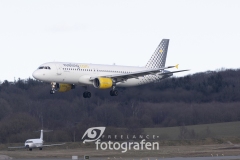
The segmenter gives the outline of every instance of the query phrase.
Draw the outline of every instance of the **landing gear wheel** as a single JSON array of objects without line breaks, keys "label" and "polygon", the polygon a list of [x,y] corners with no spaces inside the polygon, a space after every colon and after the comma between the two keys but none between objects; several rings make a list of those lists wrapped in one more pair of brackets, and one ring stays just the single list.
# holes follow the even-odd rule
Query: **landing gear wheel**
[{"label": "landing gear wheel", "polygon": [[54,90],[50,90],[50,94],[54,94],[56,92]]},{"label": "landing gear wheel", "polygon": [[86,92],[83,93],[83,97],[86,98],[90,98],[91,97],[91,93],[86,91]]},{"label": "landing gear wheel", "polygon": [[118,96],[118,91],[116,90],[113,91],[114,95],[114,96]]},{"label": "landing gear wheel", "polygon": [[110,90],[110,96],[113,96],[113,90]]},{"label": "landing gear wheel", "polygon": [[29,151],[32,151],[32,148],[29,148]]},{"label": "landing gear wheel", "polygon": [[59,84],[55,82],[51,82],[51,87],[50,94],[54,94],[57,90],[59,88]]},{"label": "landing gear wheel", "polygon": [[111,96],[117,96],[118,95],[118,91],[116,90],[111,90],[110,93]]},{"label": "landing gear wheel", "polygon": [[42,150],[42,148],[39,148],[39,150]]}]

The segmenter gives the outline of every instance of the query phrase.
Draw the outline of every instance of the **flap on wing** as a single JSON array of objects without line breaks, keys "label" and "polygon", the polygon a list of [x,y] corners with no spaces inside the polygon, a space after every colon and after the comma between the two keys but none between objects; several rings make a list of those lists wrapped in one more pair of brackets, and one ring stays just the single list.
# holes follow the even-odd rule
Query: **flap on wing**
[{"label": "flap on wing", "polygon": [[164,75],[174,73],[181,72],[188,71],[190,70],[180,70],[178,71],[166,72],[158,74],[159,75]]}]

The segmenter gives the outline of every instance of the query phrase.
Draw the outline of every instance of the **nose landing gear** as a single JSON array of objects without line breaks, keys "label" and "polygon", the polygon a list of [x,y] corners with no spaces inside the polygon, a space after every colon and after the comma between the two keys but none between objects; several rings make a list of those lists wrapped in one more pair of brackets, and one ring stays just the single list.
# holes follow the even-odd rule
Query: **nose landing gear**
[{"label": "nose landing gear", "polygon": [[51,87],[52,87],[50,91],[50,94],[54,94],[56,91],[56,83],[55,82],[51,82]]},{"label": "nose landing gear", "polygon": [[50,94],[54,94],[55,92],[55,90],[50,90]]}]

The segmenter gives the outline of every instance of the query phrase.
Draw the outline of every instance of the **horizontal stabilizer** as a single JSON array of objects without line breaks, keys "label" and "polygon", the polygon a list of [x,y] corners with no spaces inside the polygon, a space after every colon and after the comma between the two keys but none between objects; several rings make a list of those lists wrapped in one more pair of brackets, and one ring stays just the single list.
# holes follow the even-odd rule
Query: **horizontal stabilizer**
[{"label": "horizontal stabilizer", "polygon": [[65,145],[65,143],[60,143],[62,144],[55,144],[43,145],[40,147],[45,147],[56,146]]},{"label": "horizontal stabilizer", "polygon": [[27,147],[24,146],[18,146],[14,147],[7,147],[10,149],[23,149]]}]

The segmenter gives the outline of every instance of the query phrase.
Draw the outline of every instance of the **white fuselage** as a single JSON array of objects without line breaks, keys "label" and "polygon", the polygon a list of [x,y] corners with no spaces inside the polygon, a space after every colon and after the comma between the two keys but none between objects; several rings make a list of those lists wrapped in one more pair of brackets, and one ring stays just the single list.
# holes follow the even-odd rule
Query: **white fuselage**
[{"label": "white fuselage", "polygon": [[37,148],[42,147],[43,143],[43,140],[41,139],[30,139],[26,140],[26,141],[24,145],[26,148]]},{"label": "white fuselage", "polygon": [[[89,64],[76,63],[60,62],[48,62],[50,63],[45,63],[40,66],[33,74],[33,77],[39,80],[47,82],[65,83],[70,84],[75,84],[84,86],[88,85],[92,85],[93,82],[90,80],[90,77],[99,77],[103,76],[112,75],[125,74],[140,71],[149,70],[149,68],[141,67],[124,66],[112,65]],[[152,82],[157,81],[163,78],[163,76],[161,75],[147,75],[142,77],[129,79],[123,82],[119,82],[118,81],[117,86],[122,87],[127,87],[140,85]],[[163,71],[166,72],[166,70]]]}]

